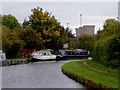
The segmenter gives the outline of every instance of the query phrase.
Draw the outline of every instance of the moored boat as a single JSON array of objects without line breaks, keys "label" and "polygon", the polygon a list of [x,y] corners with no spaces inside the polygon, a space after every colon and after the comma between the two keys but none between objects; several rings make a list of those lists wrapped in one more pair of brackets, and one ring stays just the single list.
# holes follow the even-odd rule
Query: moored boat
[{"label": "moored boat", "polygon": [[61,56],[59,57],[63,59],[68,58],[66,59],[71,58],[82,58],[86,57],[84,58],[92,56],[90,55],[90,51],[86,50],[78,49],[76,50],[59,50],[58,55]]},{"label": "moored boat", "polygon": [[4,52],[1,50],[0,51],[0,64],[2,64],[6,62],[7,60],[6,61],[6,56]]},{"label": "moored boat", "polygon": [[40,50],[42,51],[33,52],[31,55],[31,61],[37,61],[35,60],[40,61],[52,60],[56,60],[56,55],[51,54],[51,52],[47,50]]}]

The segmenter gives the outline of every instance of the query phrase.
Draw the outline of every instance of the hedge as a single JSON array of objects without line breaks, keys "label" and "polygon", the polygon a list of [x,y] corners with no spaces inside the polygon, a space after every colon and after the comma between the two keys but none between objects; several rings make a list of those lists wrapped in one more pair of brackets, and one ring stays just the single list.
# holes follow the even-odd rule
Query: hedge
[{"label": "hedge", "polygon": [[99,40],[95,43],[94,48],[92,52],[92,57],[94,61],[98,61],[101,62],[107,66],[114,68],[118,68],[120,64],[119,62],[120,58],[120,35],[115,35],[113,36],[105,38],[107,39]]}]

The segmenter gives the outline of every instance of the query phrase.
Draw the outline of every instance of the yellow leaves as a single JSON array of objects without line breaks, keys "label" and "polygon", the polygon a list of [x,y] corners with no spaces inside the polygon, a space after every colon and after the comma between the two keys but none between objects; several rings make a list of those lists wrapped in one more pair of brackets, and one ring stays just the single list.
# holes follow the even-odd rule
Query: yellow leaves
[{"label": "yellow leaves", "polygon": [[[53,36],[60,37],[60,30],[62,29],[58,29],[58,31],[53,31],[54,28],[56,28],[56,26],[54,26],[50,28],[46,31],[47,30],[43,29],[43,34],[47,36],[51,36],[49,37]],[[51,29],[52,29],[52,30],[51,31]]]},{"label": "yellow leaves", "polygon": [[43,40],[44,43],[47,41]]},{"label": "yellow leaves", "polygon": [[52,30],[56,28],[55,24],[54,26],[50,27],[48,31]]},{"label": "yellow leaves", "polygon": [[47,22],[47,20],[41,20],[42,23]]},{"label": "yellow leaves", "polygon": [[52,35],[49,31],[49,36],[53,36]]},{"label": "yellow leaves", "polygon": [[50,42],[51,40],[52,39],[48,39],[47,42]]},{"label": "yellow leaves", "polygon": [[43,30],[43,34],[46,35],[52,36],[52,33],[48,30],[47,32],[44,28]]},{"label": "yellow leaves", "polygon": [[61,28],[59,28],[58,31],[61,31]]},{"label": "yellow leaves", "polygon": [[49,12],[45,11],[43,16],[46,17],[49,15]]},{"label": "yellow leaves", "polygon": [[55,16],[52,16],[52,20],[54,21],[55,20]]},{"label": "yellow leaves", "polygon": [[43,29],[43,34],[46,35],[47,35],[47,33],[45,29]]},{"label": "yellow leaves", "polygon": [[44,20],[41,20],[42,23],[44,23]]},{"label": "yellow leaves", "polygon": [[45,20],[41,20],[42,23],[47,22],[46,18]]},{"label": "yellow leaves", "polygon": [[52,29],[55,29],[56,27],[57,26],[53,26]]},{"label": "yellow leaves", "polygon": [[44,22],[47,22],[47,20],[44,20]]},{"label": "yellow leaves", "polygon": [[55,31],[54,34],[54,35],[59,37],[60,36],[60,32],[59,31]]}]

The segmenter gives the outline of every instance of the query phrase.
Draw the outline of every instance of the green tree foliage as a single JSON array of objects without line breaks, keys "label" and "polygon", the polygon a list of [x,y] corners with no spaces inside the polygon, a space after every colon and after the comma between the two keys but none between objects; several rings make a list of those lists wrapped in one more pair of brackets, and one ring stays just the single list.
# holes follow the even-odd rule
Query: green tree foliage
[{"label": "green tree foliage", "polygon": [[103,29],[105,31],[112,34],[115,33],[115,34],[118,33],[118,21],[114,19],[107,19],[104,24]]},{"label": "green tree foliage", "polygon": [[99,39],[102,39],[112,35],[120,33],[120,31],[118,27],[119,25],[118,21],[114,19],[108,19],[104,22],[103,29],[104,30],[99,30],[97,33],[97,34],[99,37]]},{"label": "green tree foliage", "polygon": [[94,44],[96,40],[95,41],[95,37],[86,35],[85,35],[81,37],[80,37],[78,41],[78,45],[77,48],[84,49],[92,51],[93,49]]},{"label": "green tree foliage", "polygon": [[15,28],[20,28],[21,27],[18,21],[15,17],[10,14],[8,15],[3,15],[2,20],[2,25],[3,25],[10,28],[11,30]]},{"label": "green tree foliage", "polygon": [[[17,54],[18,56],[18,49],[22,48],[23,47],[25,42],[22,40],[21,41],[22,34],[22,30],[20,29],[15,30],[17,29],[15,29],[11,31],[8,27],[4,26],[2,26],[2,50],[6,53],[7,57],[8,58],[12,58],[16,56]],[[16,50],[15,52],[13,51]]]},{"label": "green tree foliage", "polygon": [[[55,31],[59,29],[60,25],[60,23],[56,21],[58,20],[54,17],[56,16],[52,16],[51,13],[47,12],[48,11],[43,12],[43,9],[39,7],[36,8],[33,8],[35,9],[31,10],[32,12],[31,16],[29,18],[29,22],[31,27],[38,32],[41,32],[41,34],[44,28],[46,31],[50,29]],[[54,28],[51,27],[55,26],[54,27]]]},{"label": "green tree foliage", "polygon": [[23,37],[22,35],[21,39],[24,40],[25,44],[24,48],[27,49],[39,49],[43,48],[43,39],[41,37],[41,33],[38,33],[34,30],[28,25],[29,26],[26,26],[23,32]]},{"label": "green tree foliage", "polygon": [[10,49],[7,53],[7,57],[9,58],[13,58],[18,57],[18,53],[20,48],[20,43],[13,43],[13,44]]},{"label": "green tree foliage", "polygon": [[[30,16],[28,21],[25,19],[22,25],[23,27],[22,29],[20,26],[20,24],[19,24],[17,19],[13,16],[9,14],[10,15],[4,15],[2,18],[2,24],[3,22],[2,31],[3,31],[2,38],[3,44],[2,42],[3,47],[2,48],[5,53],[6,53],[7,57],[8,58],[12,58],[18,55],[19,48],[20,49],[38,49],[38,50],[47,48],[50,49],[59,50],[57,49],[62,49],[63,44],[71,40],[69,37],[73,35],[67,35],[70,34],[69,31],[65,30],[64,27],[62,27],[55,17],[56,16],[50,15],[52,14],[46,11],[43,11],[43,9],[39,7],[32,9],[32,14]],[[15,51],[15,53],[9,53],[12,52]]]},{"label": "green tree foliage", "polygon": [[98,31],[99,40],[96,42],[92,53],[93,60],[102,62],[103,63],[107,66],[109,66],[113,68],[118,68],[120,64],[119,65],[120,55],[120,33],[119,24],[117,20],[113,19],[107,19],[104,24],[103,29],[102,31]]},{"label": "green tree foliage", "polygon": [[13,28],[13,32],[12,30],[10,34],[11,36],[11,40],[15,43],[19,43],[20,44],[20,48],[23,48],[25,44],[25,41],[23,40],[22,39],[24,33],[22,32],[25,32],[21,29],[19,29],[15,28],[14,30]]},{"label": "green tree foliage", "polygon": [[93,60],[101,62],[107,66],[109,66],[113,68],[118,68],[120,64],[119,65],[120,55],[120,36],[118,35],[113,35],[115,36],[108,37],[102,40],[100,40],[96,42],[93,50],[92,55]]},{"label": "green tree foliage", "polygon": [[25,20],[27,19],[25,17],[23,24],[22,25],[24,29],[27,25],[29,25],[29,21]]},{"label": "green tree foliage", "polygon": [[[43,9],[39,7],[36,7],[38,8],[34,8],[32,11],[31,9],[32,13],[30,16],[28,21],[25,20],[23,24],[23,27],[26,27],[27,25],[31,26],[32,29],[36,31],[36,33],[41,33],[41,37],[43,41],[42,40],[43,44],[43,48],[60,49],[58,48],[63,46],[61,45],[66,42],[67,38],[66,36],[67,32],[65,35],[65,30],[60,24],[55,17],[56,16],[50,15],[52,14],[46,11],[43,11]],[[55,46],[57,47],[54,47]]]},{"label": "green tree foliage", "polygon": [[9,53],[7,52],[9,52],[11,47],[13,43],[13,41],[9,38],[11,37],[10,33],[11,33],[10,29],[4,26],[2,28],[2,50],[6,53],[7,57]]}]

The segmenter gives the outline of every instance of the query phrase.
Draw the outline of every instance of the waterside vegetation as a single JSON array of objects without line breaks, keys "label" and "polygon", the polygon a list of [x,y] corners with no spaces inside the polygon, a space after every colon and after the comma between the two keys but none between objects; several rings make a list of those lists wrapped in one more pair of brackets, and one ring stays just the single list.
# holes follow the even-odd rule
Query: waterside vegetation
[{"label": "waterside vegetation", "polygon": [[[117,20],[113,19],[108,19],[104,22],[103,29],[104,30],[99,30],[97,33],[95,42],[87,44],[88,45],[93,45],[91,49],[92,49],[92,60],[75,61],[73,62],[66,63],[66,64],[62,66],[62,70],[64,74],[65,74],[69,77],[72,78],[78,82],[82,83],[83,85],[87,85],[94,88],[113,89],[120,89],[119,84],[120,72],[119,74],[120,66],[119,68],[120,64],[119,62],[120,58],[120,24]],[[81,38],[78,40],[80,41],[84,40],[84,44],[87,41]],[[85,48],[85,46],[81,45],[81,47]]]},{"label": "waterside vegetation", "polygon": [[[116,69],[113,69],[109,67],[105,67],[102,63],[99,63],[95,61],[91,60],[83,60],[79,61],[74,61],[67,63],[62,66],[62,70],[64,74],[65,74],[69,77],[84,85],[91,86],[89,87],[96,88],[101,88],[105,89],[109,88],[113,89],[112,88],[116,89],[115,88],[117,89],[119,87],[118,83],[119,85],[118,77],[120,77],[120,75],[118,71],[120,70]],[[85,61],[87,64],[86,66],[84,63]],[[91,67],[93,68],[90,68]]]}]

